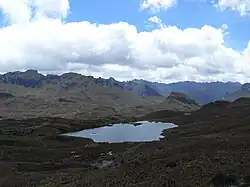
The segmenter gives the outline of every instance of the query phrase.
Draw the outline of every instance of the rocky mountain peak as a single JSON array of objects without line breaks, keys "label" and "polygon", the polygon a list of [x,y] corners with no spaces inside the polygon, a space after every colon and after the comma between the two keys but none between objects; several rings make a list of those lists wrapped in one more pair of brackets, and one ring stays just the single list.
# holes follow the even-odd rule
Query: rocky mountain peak
[{"label": "rocky mountain peak", "polygon": [[38,74],[38,71],[33,69],[29,69],[27,70],[23,73],[32,74]]},{"label": "rocky mountain peak", "polygon": [[191,99],[191,97],[184,93],[180,92],[172,92],[168,95],[167,99],[175,99],[184,103],[188,104],[192,104],[199,105],[195,100]]},{"label": "rocky mountain peak", "polygon": [[0,75],[0,78],[1,82],[8,84],[11,84],[22,85],[26,87],[37,87],[41,86],[42,82],[45,76],[39,73],[35,70],[33,70],[31,69],[24,72],[17,71],[13,72],[5,73],[7,74]]}]

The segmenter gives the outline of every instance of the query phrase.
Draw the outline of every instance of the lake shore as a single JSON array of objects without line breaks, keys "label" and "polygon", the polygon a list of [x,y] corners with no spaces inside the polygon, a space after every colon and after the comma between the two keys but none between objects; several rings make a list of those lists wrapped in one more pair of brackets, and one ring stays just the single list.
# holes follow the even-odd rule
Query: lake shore
[{"label": "lake shore", "polygon": [[[1,163],[0,172],[0,186],[105,186],[203,186],[219,186],[230,183],[236,184],[242,181],[249,186],[250,145],[249,140],[250,102],[243,103],[238,103],[234,107],[228,108],[216,106],[210,106],[187,116],[183,113],[175,113],[164,111],[145,116],[139,119],[105,119],[97,121],[85,121],[56,118],[37,118],[26,120],[0,120]],[[58,136],[59,134],[100,126],[109,123],[116,123],[122,121],[140,121],[152,119],[178,124],[179,128],[164,131],[164,140],[145,143],[95,143],[89,139]]]}]

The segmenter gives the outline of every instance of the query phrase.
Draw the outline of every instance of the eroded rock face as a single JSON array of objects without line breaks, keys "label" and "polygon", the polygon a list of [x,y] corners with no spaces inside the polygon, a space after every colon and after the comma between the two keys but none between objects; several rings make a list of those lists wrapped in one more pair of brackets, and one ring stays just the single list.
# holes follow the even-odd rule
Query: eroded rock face
[{"label": "eroded rock face", "polygon": [[179,92],[171,92],[167,98],[168,99],[175,99],[182,102],[186,104],[190,104],[199,105],[197,102],[190,98],[187,94]]},{"label": "eroded rock face", "polygon": [[145,84],[134,83],[133,81],[124,82],[120,82],[112,78],[106,79],[99,77],[100,78],[95,78],[91,76],[86,76],[76,73],[71,72],[60,75],[50,75],[52,74],[46,75],[41,74],[36,70],[31,70],[33,69],[22,72],[19,71],[6,73],[7,74],[0,75],[0,83],[9,84],[20,85],[25,87],[34,88],[41,87],[47,84],[57,85],[62,88],[66,89],[70,89],[78,87],[88,87],[88,85],[94,84],[107,87],[123,89],[131,91],[141,96],[163,96],[155,90],[149,86]]},{"label": "eroded rock face", "polygon": [[27,87],[40,87],[42,84],[43,78],[44,80],[44,75],[43,75],[39,73],[35,70],[28,70],[24,72],[15,71],[17,72],[10,72],[3,75],[0,75],[0,82],[7,84],[11,84],[20,85]]},{"label": "eroded rock face", "polygon": [[[108,79],[100,78],[95,78],[91,76],[86,76],[79,74],[71,72],[60,75],[50,75],[52,74],[44,75],[39,73],[38,71],[30,69],[24,72],[19,71],[6,73],[7,74],[0,75],[0,83],[19,85],[26,87],[30,87],[34,88],[41,87],[47,84],[60,86],[58,87],[66,89],[79,88],[79,87],[84,88],[90,86],[94,84],[98,85],[112,88],[116,88],[128,90],[140,96],[156,96],[160,97],[168,94],[172,92],[182,92],[186,93],[201,104],[206,104],[212,101],[214,101],[231,94],[240,89],[241,85],[240,83],[226,82],[228,83],[216,82],[207,83],[189,82],[180,82],[167,84],[147,81],[143,80],[139,80],[125,81],[121,82],[116,80],[112,77]],[[248,89],[249,87],[249,83],[242,86]]]}]

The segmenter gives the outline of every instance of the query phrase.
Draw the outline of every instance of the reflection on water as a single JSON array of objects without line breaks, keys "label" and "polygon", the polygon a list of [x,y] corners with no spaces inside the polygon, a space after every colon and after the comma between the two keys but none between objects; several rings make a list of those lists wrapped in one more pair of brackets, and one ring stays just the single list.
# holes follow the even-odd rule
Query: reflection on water
[{"label": "reflection on water", "polygon": [[82,130],[82,131],[71,133],[65,134],[68,136],[73,136],[78,137],[89,138],[96,142],[107,142],[111,143],[118,142],[136,142],[151,141],[158,140],[163,137],[161,134],[164,129],[174,128],[178,126],[171,123],[154,122],[142,121],[140,122],[119,124],[115,124],[111,126],[106,126],[98,128]]}]

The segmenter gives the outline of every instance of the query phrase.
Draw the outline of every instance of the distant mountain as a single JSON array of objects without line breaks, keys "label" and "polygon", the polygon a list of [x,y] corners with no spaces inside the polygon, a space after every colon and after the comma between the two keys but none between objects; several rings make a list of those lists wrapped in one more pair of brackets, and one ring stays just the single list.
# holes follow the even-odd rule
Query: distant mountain
[{"label": "distant mountain", "polygon": [[2,117],[7,118],[22,118],[38,116],[57,116],[71,118],[86,118],[90,117],[101,118],[107,116],[139,116],[151,112],[159,110],[186,111],[194,110],[198,107],[184,94],[182,95],[175,93],[170,94],[166,99],[147,84],[143,83],[137,83],[132,81],[122,82],[117,81],[113,78],[106,79],[100,78],[96,78],[75,73],[67,73],[60,75],[44,75],[39,73],[35,70],[28,70],[24,72],[12,72],[0,75],[0,112]]},{"label": "distant mountain", "polygon": [[12,72],[0,75],[0,92],[4,94],[9,93],[15,95],[27,96],[43,98],[46,100],[55,100],[61,103],[81,103],[87,107],[94,104],[99,105],[118,107],[128,107],[137,105],[141,105],[154,104],[155,102],[154,98],[151,98],[147,96],[140,96],[122,87],[125,86],[117,81],[113,79],[109,79],[95,78],[91,76],[84,76],[80,74],[74,73],[66,73],[62,75],[44,75],[39,73],[35,70],[28,70],[24,72]]},{"label": "distant mountain", "polygon": [[134,93],[140,96],[153,96],[157,97],[168,96],[172,92],[179,92],[184,93],[188,95],[193,99],[202,104],[206,104],[212,101],[219,100],[226,95],[229,95],[235,92],[241,88],[241,84],[237,82],[225,82],[227,83],[219,82],[204,83],[190,82],[189,81],[183,82],[171,83],[167,84],[147,81],[145,80],[138,80],[126,81],[122,82],[118,81],[113,78],[105,79],[100,77],[96,78],[75,73],[66,73],[60,76],[58,75],[43,75],[39,73],[35,70],[28,70],[24,72],[12,72],[0,75],[0,83],[19,85],[26,87],[37,88],[41,87],[45,85],[56,85],[61,88],[68,89],[75,87],[81,88],[88,87],[95,85],[126,90]]},{"label": "distant mountain", "polygon": [[194,100],[190,98],[187,94],[178,92],[171,92],[167,98],[167,100],[170,99],[174,99],[179,101],[185,104],[195,105],[200,106],[199,103],[198,103]]},{"label": "distant mountain", "polygon": [[18,72],[20,71],[5,73],[7,74],[0,75],[0,81],[1,83],[10,84],[21,85],[27,87],[37,87],[41,86],[42,82],[43,81],[45,76],[41,74],[40,74],[35,70],[28,70],[24,72]]},{"label": "distant mountain", "polygon": [[168,95],[172,92],[178,92],[185,93],[191,97],[193,99],[197,101],[201,104],[206,104],[213,101],[219,100],[224,96],[227,94],[233,93],[241,87],[241,84],[237,82],[218,82],[200,83],[189,81],[173,83],[166,84],[154,82],[151,82],[143,80],[133,80],[134,82],[139,83],[147,84],[147,85],[155,90],[160,94],[164,96]]},{"label": "distant mountain", "polygon": [[190,98],[187,94],[178,92],[171,92],[168,96],[163,102],[159,104],[159,107],[165,110],[168,109],[179,111],[190,111],[197,110],[202,106],[194,100]]},{"label": "distant mountain", "polygon": [[96,82],[97,83],[103,85],[105,85],[111,87],[117,87],[131,91],[135,93],[140,96],[162,96],[162,95],[152,88],[147,84],[143,83],[139,83],[131,81],[121,82],[117,81],[113,78],[112,77],[108,79],[104,79],[100,77],[99,77]]},{"label": "distant mountain", "polygon": [[93,84],[114,88],[114,87],[131,91],[135,93],[140,96],[163,96],[148,85],[143,83],[136,83],[131,81],[123,82],[116,81],[114,78],[105,79],[100,77],[99,78],[95,78],[91,76],[85,76],[80,74],[74,73],[66,73],[60,76],[58,75],[48,75],[46,76],[37,72],[36,70],[28,70],[24,72],[15,71],[17,72],[11,72],[1,75],[0,76],[0,83],[20,85],[27,87],[35,88],[40,87],[44,85],[49,84],[57,85],[63,88],[71,88],[77,86],[87,87],[88,85]]},{"label": "distant mountain", "polygon": [[125,84],[124,88],[135,93],[136,93],[141,96],[163,96],[148,84],[144,83],[139,83],[131,81],[126,81],[128,82],[123,82],[124,86]]},{"label": "distant mountain", "polygon": [[223,96],[222,98],[223,100],[232,101],[236,100],[243,97],[250,97],[250,83],[246,83],[242,85],[239,89],[232,93],[228,93]]},{"label": "distant mountain", "polygon": [[[39,73],[35,70],[28,70],[24,72],[15,71],[0,75],[0,93],[2,99],[0,99],[0,113],[4,116],[11,116],[14,110],[21,116],[25,116],[27,111],[32,112],[31,116],[36,115],[54,115],[74,117],[79,117],[79,118],[91,116],[104,116],[112,114],[131,115],[141,115],[159,110],[190,111],[199,109],[202,105],[216,100],[220,100],[226,95],[228,96],[232,94],[235,99],[240,95],[248,95],[250,91],[250,84],[241,85],[240,83],[226,82],[228,83],[216,82],[207,83],[185,82],[180,82],[167,84],[147,81],[145,80],[136,80],[120,82],[113,78],[105,79],[100,77],[96,78],[71,72],[60,75],[44,75]],[[104,114],[100,115],[100,110]]]}]

